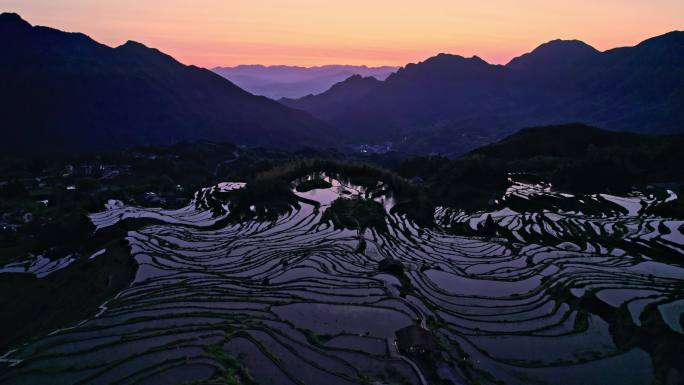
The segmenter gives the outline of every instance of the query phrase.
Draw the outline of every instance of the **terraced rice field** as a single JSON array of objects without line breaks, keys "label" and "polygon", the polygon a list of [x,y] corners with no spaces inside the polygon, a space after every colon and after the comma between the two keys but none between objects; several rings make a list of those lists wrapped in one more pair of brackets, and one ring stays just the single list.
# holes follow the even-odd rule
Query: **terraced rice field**
[{"label": "terraced rice field", "polygon": [[[494,212],[469,214],[445,207],[436,210],[436,228],[421,228],[393,210],[394,200],[388,195],[371,194],[365,189],[327,176],[333,187],[294,193],[321,206],[303,202],[275,221],[248,220],[238,224],[221,221],[227,213],[209,212],[206,203],[215,191],[242,187],[238,185],[224,185],[202,191],[188,208],[176,211],[116,208],[92,215],[92,221],[101,229],[127,218],[152,218],[156,221],[126,236],[139,267],[133,284],[101,307],[99,315],[35,340],[4,357],[8,364],[0,373],[1,384],[170,384],[205,383],[314,384],[416,384],[437,382],[497,384],[649,384],[657,370],[665,370],[664,378],[684,379],[682,367],[658,364],[649,349],[637,344],[623,344],[601,312],[624,308],[637,329],[659,317],[667,325],[662,338],[681,338],[684,307],[684,268],[678,265],[684,255],[682,221],[641,215],[632,203],[649,199],[594,196],[590,202],[578,202],[581,198],[555,193],[547,186],[513,184]],[[337,198],[374,199],[386,208],[387,231],[336,228],[329,222],[320,222],[325,209]],[[394,331],[414,323],[428,328],[438,343],[441,358],[429,364],[397,353]],[[408,289],[397,276],[378,271],[378,262],[389,257],[404,263]],[[595,298],[593,308],[582,307],[581,298]],[[538,202],[547,208],[524,211]],[[483,225],[490,222],[486,237]]]}]

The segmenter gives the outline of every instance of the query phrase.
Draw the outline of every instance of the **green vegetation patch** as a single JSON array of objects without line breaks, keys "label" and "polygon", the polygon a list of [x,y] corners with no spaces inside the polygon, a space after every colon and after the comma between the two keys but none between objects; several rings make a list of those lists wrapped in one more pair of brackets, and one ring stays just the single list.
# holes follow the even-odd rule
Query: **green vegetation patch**
[{"label": "green vegetation patch", "polygon": [[324,212],[321,221],[331,221],[336,227],[361,230],[369,228],[373,228],[380,231],[386,231],[387,227],[385,219],[385,211],[382,205],[374,201],[357,198],[339,198],[333,202],[329,208]]},{"label": "green vegetation patch", "polygon": [[313,331],[308,329],[304,329],[303,331],[308,342],[317,347],[321,348],[325,347],[325,343],[331,340],[336,335],[328,334],[319,334]]},{"label": "green vegetation patch", "polygon": [[211,345],[206,347],[206,351],[210,356],[221,364],[221,367],[218,374],[207,383],[214,383],[228,385],[259,385],[253,377],[252,377],[247,368],[244,367],[237,358],[228,353],[223,350],[221,345]]},{"label": "green vegetation patch", "polygon": [[0,335],[0,350],[4,351],[23,342],[28,338],[43,335],[55,329],[86,318],[94,314],[100,305],[114,296],[130,284],[138,267],[131,255],[126,240],[115,240],[105,246],[106,252],[93,260],[82,258],[66,268],[39,279],[30,274],[16,273],[5,273],[0,281],[0,308],[12,310],[0,312],[0,327],[11,332]]},{"label": "green vegetation patch", "polygon": [[[682,181],[684,177],[683,168],[679,166],[684,162],[684,154],[681,150],[684,140],[683,135],[659,136],[612,132],[579,124],[526,128],[496,143],[481,147],[455,159],[439,157],[413,157],[405,160],[398,168],[399,174],[406,178],[420,177],[425,182],[426,192],[433,203],[440,205],[479,210],[490,206],[492,201],[501,196],[509,185],[508,178],[509,173],[524,173],[552,183],[554,188],[577,194],[592,194],[602,192],[614,194],[621,194],[632,191],[635,186],[640,187],[653,183]],[[682,213],[675,204],[661,208],[666,212]]]},{"label": "green vegetation patch", "polygon": [[297,185],[296,190],[299,192],[305,192],[317,189],[324,189],[332,187],[332,184],[323,179],[317,178],[315,179],[307,180],[302,182]]}]

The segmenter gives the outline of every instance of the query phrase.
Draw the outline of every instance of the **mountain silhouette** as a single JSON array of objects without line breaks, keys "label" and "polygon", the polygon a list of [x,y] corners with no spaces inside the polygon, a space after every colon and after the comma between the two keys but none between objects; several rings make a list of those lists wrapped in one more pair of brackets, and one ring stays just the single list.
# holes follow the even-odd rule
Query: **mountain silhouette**
[{"label": "mountain silhouette", "polygon": [[478,57],[466,58],[458,55],[440,54],[419,63],[406,65],[370,91],[346,92],[348,101],[331,100],[328,106],[323,93],[303,103],[288,100],[287,105],[297,106],[344,130],[360,140],[373,141],[393,140],[397,149],[420,152],[461,153],[486,143],[498,140],[522,127],[580,122],[612,130],[646,133],[672,133],[684,131],[684,32],[674,31],[645,41],[633,47],[618,48],[601,52],[578,40],[555,40],[541,45],[533,51],[512,60],[506,65],[492,65]]},{"label": "mountain silhouette", "polygon": [[522,55],[511,60],[506,66],[513,69],[523,70],[533,68],[537,69],[552,68],[556,69],[570,66],[582,60],[597,56],[601,53],[593,47],[579,40],[564,40],[558,39],[540,45],[531,52]]},{"label": "mountain silhouette", "polygon": [[358,75],[354,75],[341,82],[334,85],[325,92],[318,95],[309,95],[305,97],[297,99],[281,98],[279,102],[290,107],[306,111],[318,116],[328,119],[334,119],[333,114],[343,114],[347,112],[344,107],[363,95],[369,92],[382,83],[381,81],[371,76],[365,77]]},{"label": "mountain silhouette", "polygon": [[272,66],[253,65],[241,65],[233,67],[215,67],[213,71],[230,80],[242,88],[254,94],[266,96],[275,100],[282,98],[297,98],[312,94],[320,94],[335,84],[344,80],[353,75],[360,75],[364,77],[373,77],[382,81],[399,68],[390,66],[374,67],[347,65],[328,65],[313,67],[287,66],[283,65]]},{"label": "mountain silhouette", "polygon": [[30,154],[73,151],[80,152],[137,145],[168,144],[183,140],[206,139],[231,141],[240,144],[282,146],[296,146],[321,143],[321,133],[331,128],[303,112],[294,110],[266,98],[252,95],[211,71],[193,66],[186,66],[157,50],[132,41],[115,48],[102,45],[80,33],[69,33],[45,27],[32,26],[15,14],[3,13],[0,17],[0,51],[3,55],[0,64],[0,111],[3,121],[0,137],[0,149],[6,153]]}]

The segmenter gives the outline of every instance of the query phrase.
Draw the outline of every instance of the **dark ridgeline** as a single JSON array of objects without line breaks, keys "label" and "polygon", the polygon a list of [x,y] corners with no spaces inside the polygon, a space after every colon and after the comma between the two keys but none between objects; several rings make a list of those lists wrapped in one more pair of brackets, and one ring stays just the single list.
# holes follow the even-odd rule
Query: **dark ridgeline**
[{"label": "dark ridgeline", "polygon": [[497,162],[510,168],[514,165],[527,171],[537,172],[544,175],[558,187],[577,192],[586,192],[609,191],[626,193],[632,190],[634,186],[642,186],[651,183],[680,181],[684,180],[684,152],[680,150],[684,145],[684,134],[664,135],[648,135],[604,130],[580,124],[570,124],[555,126],[525,128],[496,143],[481,147],[464,156],[465,159],[485,159],[491,163]]},{"label": "dark ridgeline", "polygon": [[[398,168],[399,174],[406,178],[420,177],[425,181],[430,200],[444,206],[465,207],[478,210],[490,207],[492,197],[500,197],[506,189],[510,187],[509,173],[517,173],[516,180],[540,181],[551,182],[555,189],[580,194],[610,193],[624,195],[649,185],[678,189],[684,179],[684,151],[684,134],[654,135],[610,131],[579,124],[524,128],[495,143],[480,147],[454,159],[436,156],[420,156],[407,159]],[[681,200],[676,199],[667,208],[664,215],[682,215]]]},{"label": "dark ridgeline", "polygon": [[352,144],[393,141],[395,149],[412,152],[458,154],[495,141],[523,127],[581,122],[608,129],[648,133],[684,132],[684,32],[673,32],[644,41],[636,46],[600,52],[579,41],[553,40],[503,66],[489,64],[478,57],[467,58],[443,53],[417,64],[409,64],[382,82],[371,77],[352,76],[319,95],[275,101],[253,95],[209,70],[182,64],[161,52],[130,41],[117,48],[107,47],[82,34],[68,33],[45,27],[33,27],[16,14],[0,14],[0,53],[0,112],[3,124],[0,133],[0,151],[11,154],[92,151],[138,145],[172,144],[184,140],[204,139],[229,141],[239,144],[290,147],[308,145]]},{"label": "dark ridgeline", "polygon": [[609,129],[648,133],[671,133],[684,131],[684,32],[675,31],[649,39],[633,47],[618,48],[601,52],[582,42],[557,40],[543,44],[533,51],[514,59],[505,66],[489,64],[478,57],[466,58],[455,55],[441,54],[417,64],[409,64],[370,91],[345,81],[334,88],[336,94],[345,94],[346,101],[341,104],[338,98],[330,98],[328,93],[284,103],[304,110],[345,130],[355,137],[364,140],[394,140],[399,148],[423,152],[463,152],[488,142],[492,142],[522,127],[579,121]]},{"label": "dark ridgeline", "polygon": [[297,99],[283,98],[278,101],[290,107],[306,111],[314,111],[317,115],[326,117],[335,116],[348,113],[347,108],[357,100],[361,96],[366,94],[383,83],[372,76],[364,77],[358,75],[354,75],[341,82],[334,85],[326,91],[318,95],[310,95]]},{"label": "dark ridgeline", "polygon": [[398,67],[385,66],[381,67],[374,67],[347,65],[327,65],[315,67],[305,67],[280,65],[276,66],[250,65],[240,65],[235,67],[217,67],[211,70],[230,80],[242,88],[254,94],[266,96],[275,100],[282,98],[298,98],[313,94],[320,94],[335,84],[344,80],[353,75],[360,75],[364,77],[373,77],[379,80],[384,80],[392,73],[396,71]]},{"label": "dark ridgeline", "polygon": [[35,155],[39,153],[92,151],[136,145],[169,144],[183,140],[206,139],[231,141],[239,144],[281,146],[300,146],[306,144],[320,144],[327,126],[306,113],[294,110],[266,98],[252,95],[208,70],[182,64],[155,49],[130,41],[116,48],[105,46],[80,33],[68,33],[46,27],[32,26],[15,14],[3,13],[0,17],[0,85],[0,115],[3,119],[0,134],[0,151],[11,154]]}]

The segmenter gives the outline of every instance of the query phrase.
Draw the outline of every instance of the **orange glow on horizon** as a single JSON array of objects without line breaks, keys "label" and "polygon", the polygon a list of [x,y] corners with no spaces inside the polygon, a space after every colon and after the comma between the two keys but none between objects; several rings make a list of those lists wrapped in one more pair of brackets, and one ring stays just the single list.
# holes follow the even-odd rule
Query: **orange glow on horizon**
[{"label": "orange glow on horizon", "polygon": [[0,0],[0,12],[16,12],[33,25],[44,25],[68,31],[82,32],[107,45],[116,46],[128,40],[135,40],[168,53],[182,62],[207,67],[247,64],[282,64],[307,66],[330,64],[402,65],[423,60],[442,51],[467,56],[477,55],[491,63],[504,63],[544,42],[557,38],[582,40],[600,50],[636,44],[644,39],[684,27],[684,1],[678,0],[589,0],[566,1],[522,0],[491,1],[433,0],[413,1],[389,0],[330,2],[314,0],[198,0],[191,2],[180,0],[128,0],[106,1],[71,0]]}]

